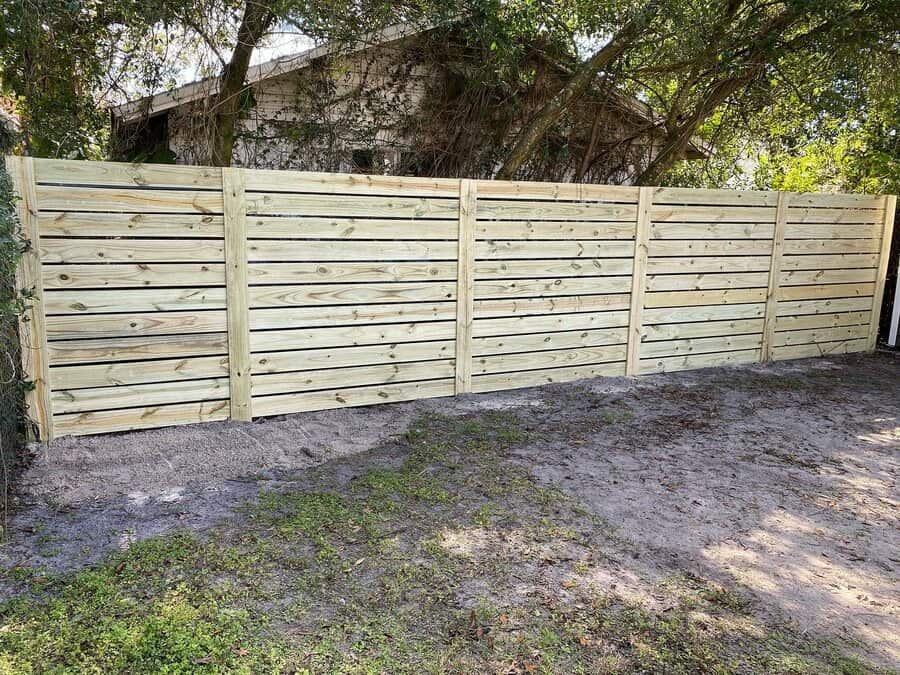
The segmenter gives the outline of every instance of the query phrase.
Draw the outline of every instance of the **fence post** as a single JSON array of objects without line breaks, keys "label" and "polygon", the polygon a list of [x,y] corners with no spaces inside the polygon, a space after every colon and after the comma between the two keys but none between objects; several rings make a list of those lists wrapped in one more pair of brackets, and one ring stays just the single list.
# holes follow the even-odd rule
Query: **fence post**
[{"label": "fence post", "polygon": [[29,246],[20,259],[16,271],[16,291],[31,290],[32,294],[23,317],[18,323],[23,378],[33,383],[33,388],[25,393],[29,416],[37,427],[39,440],[50,441],[54,436],[50,390],[48,352],[43,301],[43,284],[41,270],[37,199],[32,157],[10,157],[6,157],[6,168],[11,178],[14,192],[20,196],[16,203],[16,209],[24,237],[28,240]]},{"label": "fence post", "polygon": [[459,187],[459,211],[457,277],[457,310],[455,366],[455,394],[469,393],[472,389],[472,333],[474,306],[474,269],[475,227],[477,203],[477,181],[462,178]]},{"label": "fence post", "polygon": [[230,415],[233,420],[252,421],[251,382],[251,363],[250,352],[247,244],[245,177],[243,169],[222,168],[226,287],[229,368]]},{"label": "fence post", "polygon": [[643,331],[642,314],[646,284],[646,275],[650,234],[651,212],[654,187],[641,187],[639,193],[635,236],[630,303],[628,338],[626,358],[626,376],[639,375],[640,365],[640,347]]},{"label": "fence post", "polygon": [[887,195],[885,199],[885,212],[878,269],[876,279],[867,346],[867,351],[874,351],[876,344],[888,268],[897,202],[897,195]]},{"label": "fence post", "polygon": [[773,237],[765,312],[760,358],[760,362],[769,362],[773,359],[774,338],[777,321],[777,311],[781,268],[788,211],[790,204],[791,192],[779,192],[778,197]]}]

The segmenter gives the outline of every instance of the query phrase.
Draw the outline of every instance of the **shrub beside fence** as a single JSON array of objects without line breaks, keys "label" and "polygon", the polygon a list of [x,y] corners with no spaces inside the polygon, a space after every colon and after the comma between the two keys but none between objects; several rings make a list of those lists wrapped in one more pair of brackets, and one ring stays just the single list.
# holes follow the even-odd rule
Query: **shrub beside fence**
[{"label": "shrub beside fence", "polygon": [[603,186],[346,175],[8,158],[22,200],[20,212],[26,232],[40,246],[22,264],[22,278],[33,284],[37,301],[22,331],[29,348],[24,367],[37,384],[28,401],[43,438],[274,414],[512,388],[601,375],[626,375],[874,349],[896,197]]}]

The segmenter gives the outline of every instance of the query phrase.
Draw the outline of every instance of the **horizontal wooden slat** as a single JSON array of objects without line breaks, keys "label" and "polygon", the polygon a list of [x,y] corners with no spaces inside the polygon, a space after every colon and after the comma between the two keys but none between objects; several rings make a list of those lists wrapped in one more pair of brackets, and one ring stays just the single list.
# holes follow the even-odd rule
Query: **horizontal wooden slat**
[{"label": "horizontal wooden slat", "polygon": [[663,205],[655,203],[651,209],[651,218],[653,223],[678,222],[723,223],[727,222],[748,223],[770,223],[775,221],[775,207],[740,207],[719,205],[711,206],[675,206]]},{"label": "horizontal wooden slat", "polygon": [[474,295],[476,299],[526,297],[547,297],[630,292],[631,288],[630,277],[572,277],[570,278],[544,279],[526,279],[502,281],[479,280],[475,282]]},{"label": "horizontal wooden slat", "polygon": [[174,165],[63,160],[58,159],[34,159],[35,179],[40,183],[73,184],[84,184],[126,187],[187,187],[208,188],[222,190],[221,168],[211,167],[178,166]]},{"label": "horizontal wooden slat", "polygon": [[794,316],[777,316],[775,331],[823,328],[864,324],[868,325],[871,320],[871,311],[859,311],[857,312],[839,312],[832,314],[825,314]]},{"label": "horizontal wooden slat", "polygon": [[753,349],[712,354],[703,354],[650,359],[642,359],[639,366],[641,374],[646,374],[725,366],[757,362],[760,358],[760,349]]},{"label": "horizontal wooden slat", "polygon": [[645,296],[644,308],[677,307],[707,305],[736,304],[751,303],[764,301],[766,296],[766,289],[735,289],[692,291],[648,292]]},{"label": "horizontal wooden slat", "polygon": [[329,307],[326,311],[317,306],[292,308],[254,308],[249,311],[250,330],[257,330],[344,325],[359,325],[444,320],[454,319],[456,315],[456,302],[440,302],[438,303],[397,303],[362,305],[344,305]]},{"label": "horizontal wooden slat", "polygon": [[251,349],[253,353],[283,350],[297,350],[303,348],[338,347],[452,339],[455,335],[455,323],[451,321],[421,323],[331,327],[270,331],[257,331],[251,333]]},{"label": "horizontal wooden slat", "polygon": [[693,323],[678,323],[647,325],[643,327],[643,340],[648,343],[652,341],[724,336],[744,334],[761,334],[763,329],[763,319],[740,319],[704,321]]},{"label": "horizontal wooden slat", "polygon": [[775,346],[797,345],[841,341],[866,338],[869,331],[869,326],[865,325],[846,326],[801,330],[782,331],[775,334],[774,342]]},{"label": "horizontal wooden slat", "polygon": [[98,188],[39,185],[36,189],[41,211],[85,211],[147,213],[186,213],[221,214],[223,209],[222,193],[215,191],[165,190],[116,188]]},{"label": "horizontal wooden slat", "polygon": [[137,289],[93,290],[66,290],[46,291],[44,298],[44,310],[47,315],[64,314],[84,314],[130,312],[174,311],[214,309],[225,309],[225,288],[166,288],[144,289]]},{"label": "horizontal wooden slat", "polygon": [[853,340],[802,345],[796,345],[777,347],[773,348],[773,358],[777,360],[805,358],[867,351],[867,339],[861,339]]},{"label": "horizontal wooden slat", "polygon": [[878,222],[873,224],[807,224],[787,223],[784,237],[789,240],[794,239],[834,239],[881,238],[882,224]]},{"label": "horizontal wooden slat", "polygon": [[495,337],[480,337],[474,339],[472,351],[474,356],[479,356],[548,350],[603,346],[627,343],[627,331],[624,327],[613,329],[574,330],[518,335],[507,335]]},{"label": "horizontal wooden slat", "polygon": [[166,359],[120,363],[106,363],[91,365],[63,366],[51,368],[51,384],[54,389],[71,389],[141,384],[145,383],[220,377],[228,375],[228,356],[211,356],[205,357]]},{"label": "horizontal wooden slat", "polygon": [[453,377],[455,373],[455,365],[452,359],[417,363],[394,363],[298,372],[286,372],[274,374],[253,374],[252,379],[252,396],[259,396],[340,388],[349,382],[356,386],[386,385],[403,382],[411,382]]},{"label": "horizontal wooden slat", "polygon": [[496,240],[476,242],[475,253],[476,259],[536,259],[559,258],[609,258],[633,256],[634,246],[633,242],[620,240],[602,241],[581,240],[561,241]]},{"label": "horizontal wooden slat", "polygon": [[551,315],[541,314],[502,318],[477,318],[473,323],[473,335],[477,338],[492,336],[503,336],[523,334],[539,334],[555,331],[627,327],[629,322],[628,311],[601,311],[603,312]]},{"label": "horizontal wooden slat", "polygon": [[707,205],[726,206],[776,206],[778,201],[778,191],[746,191],[719,189],[669,188],[655,188],[653,198],[653,204]]},{"label": "horizontal wooden slat", "polygon": [[102,362],[118,362],[142,359],[174,357],[184,358],[208,355],[227,355],[227,335],[223,333],[204,334],[129,338],[108,338],[49,342],[48,346],[51,362],[54,366]]},{"label": "horizontal wooden slat", "polygon": [[229,406],[227,399],[222,401],[209,401],[162,406],[153,406],[112,411],[81,413],[62,415],[54,415],[54,429],[60,435],[80,435],[116,432],[143,428],[168,426],[224,420],[228,418]]},{"label": "horizontal wooden slat", "polygon": [[252,217],[247,220],[248,238],[308,239],[313,238],[354,240],[365,239],[423,240],[455,240],[458,230],[458,222],[454,220],[434,220],[347,218],[299,217]]},{"label": "horizontal wooden slat", "polygon": [[620,361],[625,360],[626,344],[551,350],[520,354],[507,354],[484,356],[473,358],[472,370],[473,375],[486,374],[568,366],[588,365]]},{"label": "horizontal wooden slat", "polygon": [[651,223],[651,239],[766,239],[771,240],[774,232],[774,223],[768,223],[671,223],[661,222],[663,223]]},{"label": "horizontal wooden slat", "polygon": [[779,289],[778,294],[779,300],[792,300],[872,296],[874,292],[874,283],[862,283],[860,284],[842,284],[799,286],[787,286]]},{"label": "horizontal wooden slat", "polygon": [[395,262],[391,263],[363,262],[304,263],[300,262],[251,263],[248,267],[249,284],[285,284],[341,281],[345,282],[444,281],[455,280],[457,267],[455,260],[446,262]]},{"label": "horizontal wooden slat", "polygon": [[428,218],[451,219],[458,216],[458,199],[393,196],[389,197],[346,195],[336,198],[330,195],[249,192],[246,194],[248,215],[294,215],[301,216],[367,218],[376,217],[399,218]]},{"label": "horizontal wooden slat", "polygon": [[872,302],[871,298],[865,297],[861,298],[828,299],[818,300],[780,301],[777,306],[777,316],[781,317],[786,316],[816,314],[829,314],[837,312],[845,312],[866,311],[871,309]]},{"label": "horizontal wooden slat", "polygon": [[476,224],[475,233],[477,239],[510,239],[543,240],[598,239],[606,240],[623,239],[635,239],[635,224],[631,222],[593,222],[522,220],[520,221],[480,221]]},{"label": "horizontal wooden slat", "polygon": [[693,274],[657,275],[648,275],[646,289],[652,291],[677,290],[694,290],[767,287],[768,275],[764,272],[752,272],[748,273]]},{"label": "horizontal wooden slat", "polygon": [[248,245],[248,258],[250,262],[263,261],[305,262],[326,261],[377,261],[381,263],[393,260],[456,260],[457,244],[453,242],[371,241],[303,241],[249,240]]},{"label": "horizontal wooden slat", "polygon": [[55,413],[60,414],[104,410],[110,410],[133,407],[163,405],[196,401],[214,401],[229,398],[229,384],[228,377],[211,379],[190,380],[162,383],[123,385],[96,388],[63,390],[54,391],[51,396]]},{"label": "horizontal wooden slat", "polygon": [[608,259],[590,258],[588,259],[554,260],[484,260],[476,261],[475,266],[476,279],[499,279],[522,278],[600,276],[631,275],[634,261],[630,258],[612,258]]},{"label": "horizontal wooden slat", "polygon": [[884,209],[884,197],[868,195],[812,193],[792,193],[790,199],[790,206],[796,207],[839,208],[861,208]]},{"label": "horizontal wooden slat", "polygon": [[794,254],[830,254],[853,253],[873,253],[880,250],[880,239],[797,239],[784,242],[783,253],[787,256]]},{"label": "horizontal wooden slat", "polygon": [[224,263],[127,263],[125,264],[62,264],[56,265],[46,264],[42,266],[43,285],[45,290],[85,288],[134,288],[180,286],[225,286]]},{"label": "horizontal wooden slat", "polygon": [[454,395],[454,379],[423,382],[340,389],[335,391],[315,392],[257,397],[253,398],[254,415],[273,415],[307,411],[405,401]]},{"label": "horizontal wooden slat", "polygon": [[252,370],[254,374],[341,367],[445,359],[454,356],[454,340],[440,340],[436,341],[373,345],[354,347],[315,349],[260,353],[253,355]]},{"label": "horizontal wooden slat", "polygon": [[480,318],[519,315],[565,313],[584,311],[585,312],[625,309],[629,307],[629,294],[602,295],[566,296],[554,298],[527,298],[507,300],[474,300],[474,316],[476,320]]},{"label": "horizontal wooden slat", "polygon": [[854,269],[812,270],[802,271],[794,270],[781,272],[779,281],[781,286],[790,286],[847,283],[875,282],[876,272],[875,268]]},{"label": "horizontal wooden slat", "polygon": [[768,271],[770,266],[770,256],[761,256],[707,257],[686,257],[658,258],[648,260],[648,266],[647,273],[651,275],[659,274],[708,273],[726,272],[730,273],[758,271]]},{"label": "horizontal wooden slat", "polygon": [[478,180],[477,185],[479,198],[497,198],[535,200],[552,199],[576,201],[604,201],[637,203],[638,191],[637,187],[570,183],[561,183],[510,181]]},{"label": "horizontal wooden slat", "polygon": [[884,214],[883,210],[869,210],[842,208],[789,208],[787,214],[787,222],[792,224],[803,223],[842,224],[859,224],[863,223],[874,224],[880,224],[883,220]]},{"label": "horizontal wooden slat", "polygon": [[878,254],[836,254],[834,255],[797,255],[783,256],[781,264],[782,271],[803,270],[838,269],[875,268],[878,264]]},{"label": "horizontal wooden slat", "polygon": [[183,214],[153,214],[91,213],[63,212],[61,213],[43,213],[39,215],[39,224],[41,237],[158,237],[181,238],[223,238],[224,232],[222,216]]},{"label": "horizontal wooden slat", "polygon": [[604,204],[592,202],[585,202],[497,200],[485,199],[479,194],[477,213],[477,221],[496,220],[546,220],[553,221],[566,220],[589,221],[626,221],[633,224],[636,220],[637,206],[630,204]]},{"label": "horizontal wooden slat", "polygon": [[[364,306],[371,303],[395,303],[454,300],[456,293],[456,282],[388,282],[386,283],[338,284],[315,284],[280,286],[251,286],[249,294],[251,308],[326,305],[359,305],[361,310],[365,311]],[[319,310],[327,313],[331,310]]]},{"label": "horizontal wooden slat", "polygon": [[222,262],[224,258],[224,247],[221,240],[205,240],[199,239],[167,240],[57,239],[43,238],[40,243],[42,262],[46,264],[58,263],[149,262],[163,263],[194,262]]},{"label": "horizontal wooden slat", "polygon": [[624,360],[618,363],[596,364],[504,373],[473,375],[472,382],[472,392],[480,393],[508,389],[537,386],[597,377],[619,377],[625,375],[625,364]]},{"label": "horizontal wooden slat", "polygon": [[746,335],[722,336],[699,338],[689,338],[650,342],[642,343],[640,353],[642,359],[651,359],[696,354],[723,352],[760,348],[762,341],[762,333]]},{"label": "horizontal wooden slat", "polygon": [[225,330],[225,310],[220,310],[194,312],[161,312],[137,313],[124,315],[52,316],[46,317],[47,335],[50,340],[62,339],[111,338],[134,336],[163,335],[173,335],[186,333],[216,332]]},{"label": "horizontal wooden slat", "polygon": [[430,196],[457,195],[459,191],[459,181],[455,179],[418,177],[408,177],[292,171],[252,169],[245,172],[245,183],[247,191],[273,191],[321,193],[332,195],[373,195]]},{"label": "horizontal wooden slat", "polygon": [[743,256],[770,255],[772,250],[772,242],[765,240],[650,240],[648,247],[650,258],[669,256],[716,256],[739,255]]},{"label": "horizontal wooden slat", "polygon": [[700,306],[696,307],[682,307],[651,309],[645,309],[642,315],[643,323],[649,325],[657,324],[676,323],[759,318],[765,315],[765,303],[754,303],[752,304]]}]

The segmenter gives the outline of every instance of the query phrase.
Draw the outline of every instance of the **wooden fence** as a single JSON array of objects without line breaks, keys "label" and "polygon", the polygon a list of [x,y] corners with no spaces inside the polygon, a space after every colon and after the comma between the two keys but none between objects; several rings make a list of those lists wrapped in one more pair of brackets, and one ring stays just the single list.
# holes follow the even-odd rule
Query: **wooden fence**
[{"label": "wooden fence", "polygon": [[652,188],[343,175],[9,158],[7,164],[21,198],[19,213],[33,248],[21,264],[19,284],[34,289],[35,302],[21,329],[26,372],[35,383],[28,402],[42,438],[277,414],[513,388],[601,375],[618,376],[874,349],[896,197]]}]

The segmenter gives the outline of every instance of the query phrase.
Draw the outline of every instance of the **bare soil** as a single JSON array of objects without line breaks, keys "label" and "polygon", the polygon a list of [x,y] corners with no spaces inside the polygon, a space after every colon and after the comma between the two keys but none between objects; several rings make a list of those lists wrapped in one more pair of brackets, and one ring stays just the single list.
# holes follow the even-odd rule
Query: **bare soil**
[{"label": "bare soil", "polygon": [[[521,567],[517,584],[504,590],[504,603],[553,587],[562,597],[577,584],[613,590],[618,597],[663,613],[672,596],[659,589],[674,578],[711,580],[749,599],[753,614],[768,622],[785,622],[801,633],[832,637],[865,659],[889,668],[900,666],[900,357],[882,353],[660,375],[633,380],[606,378],[510,392],[286,416],[249,424],[220,423],[96,437],[63,439],[33,449],[35,460],[25,475],[9,543],[0,547],[2,569],[37,568],[53,573],[90,566],[139,540],[187,528],[201,534],[227,521],[235,529],[246,516],[244,505],[263,494],[343,489],[366,471],[401,466],[404,456],[392,443],[420,419],[435,414],[485,422],[496,410],[513,415],[526,440],[510,444],[502,459],[532,475],[540,484],[560,491],[589,516],[599,542],[571,551],[557,539],[535,559],[553,563]],[[505,505],[486,502],[483,524],[441,529],[440,546],[486,567],[490,558],[514,559],[525,545],[517,533],[491,526],[490,511],[501,512]],[[458,606],[470,607],[492,596],[493,581],[488,571],[454,585]],[[524,502],[515,509],[546,517],[547,505]],[[0,587],[13,594],[18,587],[0,577]]]}]

